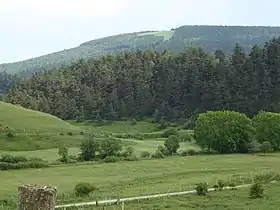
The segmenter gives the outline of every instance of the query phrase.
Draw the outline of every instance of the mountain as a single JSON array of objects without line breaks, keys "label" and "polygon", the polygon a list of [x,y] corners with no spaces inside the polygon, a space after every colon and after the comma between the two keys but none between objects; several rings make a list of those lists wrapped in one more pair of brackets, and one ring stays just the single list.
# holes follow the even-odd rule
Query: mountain
[{"label": "mountain", "polygon": [[178,28],[164,31],[147,31],[124,34],[116,35],[90,41],[83,43],[77,47],[22,61],[13,63],[0,64],[0,72],[5,71],[11,73],[20,73],[27,76],[34,72],[53,69],[76,62],[80,59],[87,59],[109,54],[114,54],[119,52],[132,51],[154,50],[162,52],[166,49],[175,52],[182,52],[187,45],[198,45],[202,47],[205,52],[212,52],[219,49],[230,55],[235,44],[238,43],[243,47],[246,53],[255,44],[261,45],[272,38],[280,36],[280,27],[248,26],[182,26]]},{"label": "mountain", "polygon": [[[13,105],[8,103],[0,102],[0,150],[30,150],[39,149],[54,148],[65,145],[73,145],[77,146],[79,144],[77,139],[80,134],[82,130],[56,117],[49,114],[44,113],[37,111],[30,110],[19,106]],[[71,133],[71,135],[65,135]]]}]

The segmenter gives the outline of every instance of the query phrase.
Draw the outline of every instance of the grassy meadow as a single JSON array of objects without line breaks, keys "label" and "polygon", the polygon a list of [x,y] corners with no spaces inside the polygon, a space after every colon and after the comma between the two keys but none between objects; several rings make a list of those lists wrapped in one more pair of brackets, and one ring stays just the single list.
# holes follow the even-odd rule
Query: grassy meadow
[{"label": "grassy meadow", "polygon": [[[66,122],[50,115],[25,109],[0,102],[0,129],[0,154],[9,154],[14,156],[37,157],[47,161],[52,165],[48,168],[32,169],[10,170],[0,172],[0,180],[5,180],[0,183],[0,210],[2,201],[8,200],[13,202],[12,206],[16,203],[18,186],[25,184],[52,185],[58,188],[57,204],[108,199],[112,198],[127,197],[170,192],[194,189],[195,185],[200,182],[208,182],[211,187],[219,180],[233,181],[239,184],[250,182],[253,174],[266,172],[272,169],[275,172],[280,173],[279,159],[280,154],[275,153],[264,155],[255,154],[209,155],[187,156],[176,156],[159,159],[144,158],[137,161],[124,161],[113,163],[89,162],[67,164],[57,163],[58,155],[58,147],[65,146],[69,149],[69,155],[79,155],[79,146],[81,142],[89,133],[97,138],[102,139],[111,137],[121,139],[124,146],[132,146],[135,150],[135,155],[139,157],[143,151],[154,153],[159,145],[163,145],[165,140],[163,133],[169,129],[176,129],[180,138],[191,135],[192,131],[184,129],[177,125],[170,124],[164,129],[160,130],[157,124],[145,121],[138,122],[134,121],[127,121],[96,123],[92,122],[77,123],[72,121]],[[240,209],[245,207],[268,209],[268,206],[274,207],[277,201],[265,200],[266,204],[262,204],[258,201],[254,203],[246,197],[248,189],[242,189],[237,191],[230,191],[226,193],[216,192],[203,198],[196,196],[185,196],[127,204],[128,209],[205,209],[206,205],[211,209]],[[74,194],[74,186],[81,182],[91,183],[98,188],[87,197],[79,197]],[[200,150],[193,140],[180,143],[180,150]],[[270,185],[268,193],[275,193],[278,188]],[[122,208],[115,206],[107,209]],[[7,136],[9,132],[13,136]]]},{"label": "grassy meadow", "polygon": [[[279,183],[275,184],[270,184],[265,187],[264,198],[260,199],[250,199],[248,195],[249,195],[249,188],[241,188],[237,191],[233,190],[221,191],[212,192],[207,195],[202,197],[195,195],[175,196],[167,198],[154,199],[150,200],[143,200],[140,202],[129,202],[124,204],[124,209],[143,210],[159,210],[166,209],[187,210],[191,209],[224,210],[238,210],[245,209],[252,210],[250,209],[265,210],[274,210],[279,209],[279,204],[280,200],[278,196],[280,192],[280,184]],[[103,209],[110,210],[121,210],[122,206],[111,205],[113,206],[100,207],[90,206],[91,207],[68,208],[74,210],[99,210]]]},{"label": "grassy meadow", "polygon": [[[103,199],[134,196],[193,189],[196,183],[207,181],[212,187],[218,179],[228,180],[232,179],[242,183],[244,179],[250,180],[253,174],[258,173],[266,172],[272,169],[275,172],[280,172],[279,159],[280,155],[276,154],[266,155],[267,156],[253,155],[225,155],[221,156],[213,155],[189,156],[185,157],[171,157],[163,159],[150,159],[131,162],[123,162],[100,164],[96,163],[82,164],[59,165],[48,168],[38,169],[25,169],[13,171],[4,171],[0,173],[0,179],[6,181],[0,183],[0,200],[10,197],[16,197],[17,193],[17,187],[22,184],[30,184],[35,183],[41,185],[53,185],[58,187],[59,196],[57,202],[62,203],[75,202],[87,200]],[[80,182],[87,182],[92,183],[99,189],[88,197],[79,198],[74,196],[74,186]]]}]

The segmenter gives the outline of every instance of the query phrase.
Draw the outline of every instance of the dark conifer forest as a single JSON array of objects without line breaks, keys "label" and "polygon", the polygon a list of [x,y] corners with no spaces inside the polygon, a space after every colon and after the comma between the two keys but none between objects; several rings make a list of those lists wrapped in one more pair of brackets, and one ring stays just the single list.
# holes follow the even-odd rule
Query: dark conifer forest
[{"label": "dark conifer forest", "polygon": [[[81,60],[69,66],[39,74],[35,74],[30,78],[16,83],[5,96],[6,101],[15,104],[19,104],[24,107],[49,113],[64,119],[87,120],[113,120],[130,118],[139,119],[155,116],[159,119],[164,118],[168,120],[193,119],[200,113],[210,110],[234,110],[252,116],[262,110],[280,112],[280,38],[273,38],[262,46],[255,45],[249,52],[245,53],[242,45],[236,44],[230,56],[221,50],[217,50],[213,53],[205,52],[201,47],[186,47],[185,52],[176,53],[165,50],[163,52],[149,51],[126,52],[115,55],[104,56],[97,59]],[[0,91],[5,93],[9,88],[13,79],[2,73],[0,77],[1,82]]]}]

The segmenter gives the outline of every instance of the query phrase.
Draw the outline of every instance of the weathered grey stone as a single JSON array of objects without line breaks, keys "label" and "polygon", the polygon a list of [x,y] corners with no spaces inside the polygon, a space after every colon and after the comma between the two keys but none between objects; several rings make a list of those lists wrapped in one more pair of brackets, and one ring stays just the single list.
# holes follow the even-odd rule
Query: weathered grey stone
[{"label": "weathered grey stone", "polygon": [[54,210],[55,208],[55,202],[57,191],[56,187],[48,186],[27,185],[23,185],[18,188],[18,205],[17,210]]}]

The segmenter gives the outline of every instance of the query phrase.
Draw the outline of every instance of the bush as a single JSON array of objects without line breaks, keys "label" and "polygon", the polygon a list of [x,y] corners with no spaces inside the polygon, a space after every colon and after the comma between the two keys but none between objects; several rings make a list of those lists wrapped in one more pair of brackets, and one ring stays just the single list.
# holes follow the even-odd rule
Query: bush
[{"label": "bush", "polygon": [[167,156],[169,154],[167,148],[162,145],[159,145],[157,149],[159,151],[165,156]]},{"label": "bush", "polygon": [[135,150],[132,146],[127,146],[129,147],[125,147],[125,149],[122,153],[121,156],[123,157],[127,157],[132,156]]},{"label": "bush", "polygon": [[151,155],[149,151],[143,151],[140,156],[142,158],[147,158],[151,156],[149,155]]},{"label": "bush", "polygon": [[218,180],[218,183],[217,181],[218,188],[219,190],[223,190],[223,189],[226,185],[226,183],[222,180]]},{"label": "bush", "polygon": [[208,191],[208,187],[207,183],[200,183],[198,184],[197,184],[195,189],[197,194],[197,195],[201,196],[205,196],[206,195]]},{"label": "bush", "polygon": [[104,158],[104,162],[106,163],[110,163],[117,162],[120,160],[118,157],[112,156],[107,156]]},{"label": "bush", "polygon": [[156,150],[156,151],[152,156],[152,158],[164,158],[165,156],[160,150]]},{"label": "bush", "polygon": [[278,173],[272,172],[266,172],[264,173],[255,175],[254,178],[254,179],[256,182],[267,183],[274,181],[280,181],[280,175]]},{"label": "bush", "polygon": [[81,160],[84,161],[89,161],[93,160],[96,156],[97,151],[99,151],[99,146],[100,148],[99,142],[91,137],[90,137],[87,139],[82,141],[81,145],[80,146],[81,153],[79,155]]},{"label": "bush", "polygon": [[249,152],[252,153],[256,153],[260,152],[260,150],[261,144],[255,140],[254,140],[250,143],[249,148]]},{"label": "bush", "polygon": [[164,138],[168,138],[169,136],[174,135],[178,136],[178,133],[176,129],[174,128],[169,128],[171,129],[166,129],[168,130],[164,131],[163,136]]},{"label": "bush", "polygon": [[9,132],[5,135],[9,138],[15,137],[13,136],[15,135],[11,132]]},{"label": "bush", "polygon": [[260,151],[265,154],[272,151],[273,150],[272,145],[269,141],[264,141],[260,146]]},{"label": "bush", "polygon": [[27,162],[28,160],[26,157],[22,156],[12,156],[7,154],[5,155],[1,155],[0,160],[0,162],[13,163]]},{"label": "bush", "polygon": [[96,190],[96,187],[93,185],[89,183],[79,183],[75,186],[74,190],[76,195],[79,196],[86,196],[90,194],[92,192]]},{"label": "bush", "polygon": [[66,147],[61,147],[60,149],[59,147],[58,154],[60,157],[60,159],[58,159],[62,162],[67,162],[68,160],[68,148]]},{"label": "bush", "polygon": [[27,162],[10,163],[6,162],[0,162],[0,170],[14,170],[18,169],[35,168],[45,168],[50,166],[48,164],[44,162],[33,161],[29,161]]},{"label": "bush", "polygon": [[185,150],[181,152],[181,156],[188,156],[188,151]]},{"label": "bush", "polygon": [[197,154],[197,152],[193,149],[189,149],[188,148],[187,153],[189,156],[193,156]]},{"label": "bush", "polygon": [[67,135],[72,136],[73,136],[73,132],[67,132]]},{"label": "bush", "polygon": [[178,136],[172,135],[168,137],[165,141],[164,145],[168,153],[168,155],[172,155],[176,153],[180,146],[180,144]]},{"label": "bush", "polygon": [[194,139],[192,134],[187,132],[184,133],[179,135],[180,141],[181,142],[190,142],[194,140],[192,139]]},{"label": "bush", "polygon": [[248,152],[249,146],[253,138],[254,134],[254,130],[250,119],[245,115],[237,112],[229,111],[208,111],[207,113],[199,114],[194,131],[195,140],[200,147],[209,151],[212,150],[216,151],[220,153],[228,153],[239,152],[244,153]]},{"label": "bush", "polygon": [[264,189],[263,185],[259,182],[255,182],[255,184],[254,182],[250,188],[250,198],[262,198],[264,193]]},{"label": "bush", "polygon": [[236,190],[237,188],[236,187],[236,183],[234,182],[229,182],[228,185],[231,189],[232,190]]},{"label": "bush", "polygon": [[275,150],[279,149],[280,145],[280,114],[278,113],[265,112],[261,112],[253,118],[253,124],[255,128],[256,132],[256,138],[258,142],[262,143],[266,141],[270,142],[274,150]]},{"label": "bush", "polygon": [[136,161],[139,159],[134,155],[130,155],[132,156],[128,156],[123,159],[126,161]]},{"label": "bush", "polygon": [[119,139],[109,138],[107,139],[105,139],[100,142],[100,151],[99,151],[101,158],[104,158],[108,156],[118,156],[122,149],[122,144],[120,140]]},{"label": "bush", "polygon": [[166,120],[162,119],[159,121],[159,129],[162,130],[168,127],[168,124]]},{"label": "bush", "polygon": [[136,119],[132,119],[131,122],[132,127],[133,126],[137,124],[137,120]]}]

